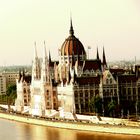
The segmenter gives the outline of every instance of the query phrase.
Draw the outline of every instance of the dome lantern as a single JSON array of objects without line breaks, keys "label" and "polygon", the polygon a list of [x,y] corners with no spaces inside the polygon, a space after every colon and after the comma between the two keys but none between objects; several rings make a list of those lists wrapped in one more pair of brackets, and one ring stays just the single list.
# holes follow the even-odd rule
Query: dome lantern
[{"label": "dome lantern", "polygon": [[72,54],[76,59],[77,57],[78,55],[81,59],[83,59],[81,58],[86,59],[86,52],[82,43],[81,43],[79,39],[74,36],[74,31],[72,23],[72,18],[70,21],[70,28],[69,32],[70,36],[67,38],[65,40],[61,47],[61,57],[71,57],[72,59]]}]

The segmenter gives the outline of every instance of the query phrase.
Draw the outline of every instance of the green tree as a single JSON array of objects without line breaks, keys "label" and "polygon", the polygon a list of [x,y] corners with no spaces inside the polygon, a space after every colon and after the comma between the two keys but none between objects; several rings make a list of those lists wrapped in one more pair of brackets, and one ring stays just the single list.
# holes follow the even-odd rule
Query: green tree
[{"label": "green tree", "polygon": [[110,116],[114,117],[115,113],[115,112],[117,105],[115,101],[111,100],[108,105],[108,111],[110,115]]},{"label": "green tree", "polygon": [[97,95],[93,97],[92,98],[90,102],[90,107],[91,111],[95,112],[96,113],[102,113],[102,98],[98,95]]},{"label": "green tree", "polygon": [[11,110],[10,105],[14,104],[14,102],[16,98],[16,85],[9,85],[7,88],[7,93],[6,91],[7,99],[7,103],[9,112]]}]

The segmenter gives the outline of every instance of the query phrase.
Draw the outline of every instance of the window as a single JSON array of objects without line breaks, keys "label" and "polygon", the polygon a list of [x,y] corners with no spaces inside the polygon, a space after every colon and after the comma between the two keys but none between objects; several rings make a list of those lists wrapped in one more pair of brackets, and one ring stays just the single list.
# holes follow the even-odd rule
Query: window
[{"label": "window", "polygon": [[83,93],[80,93],[80,97],[83,97]]},{"label": "window", "polygon": [[47,104],[48,107],[50,105],[48,101]]},{"label": "window", "polygon": [[78,93],[76,91],[75,93],[75,97],[78,97]]},{"label": "window", "polygon": [[49,96],[49,90],[47,90],[47,96]]},{"label": "window", "polygon": [[88,91],[86,89],[85,93],[85,97],[88,97]]},{"label": "window", "polygon": [[131,90],[132,89],[128,88],[128,95],[131,95]]},{"label": "window", "polygon": [[24,87],[23,92],[26,93],[26,89]]},{"label": "window", "polygon": [[106,84],[108,84],[109,83],[107,78],[106,80]]},{"label": "window", "polygon": [[79,109],[79,105],[77,103],[76,105],[76,109]]},{"label": "window", "polygon": [[112,84],[112,79],[110,79],[110,84]]},{"label": "window", "polygon": [[95,90],[95,95],[99,94],[99,90]]}]

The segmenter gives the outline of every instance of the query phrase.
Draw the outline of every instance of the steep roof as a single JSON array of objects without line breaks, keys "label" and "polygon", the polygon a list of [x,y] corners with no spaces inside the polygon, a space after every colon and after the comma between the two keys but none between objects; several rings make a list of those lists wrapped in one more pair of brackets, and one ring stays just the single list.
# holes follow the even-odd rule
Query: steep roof
[{"label": "steep roof", "polygon": [[101,60],[94,59],[96,60],[86,60],[83,67],[83,71],[88,70],[93,70],[91,69],[96,70],[101,70]]},{"label": "steep roof", "polygon": [[117,68],[113,69],[114,68],[111,68],[109,69],[112,74],[122,74],[126,71],[125,70],[120,68],[121,69]]},{"label": "steep roof", "polygon": [[87,84],[91,85],[95,85],[93,84],[98,85],[100,84],[100,77],[98,76],[94,77],[76,77],[75,81],[76,81],[77,84],[82,85],[89,85]]},{"label": "steep roof", "polygon": [[135,82],[139,79],[136,77],[137,76],[133,74],[129,75],[131,74],[124,75],[126,74],[118,76],[118,82],[121,83],[128,83]]}]

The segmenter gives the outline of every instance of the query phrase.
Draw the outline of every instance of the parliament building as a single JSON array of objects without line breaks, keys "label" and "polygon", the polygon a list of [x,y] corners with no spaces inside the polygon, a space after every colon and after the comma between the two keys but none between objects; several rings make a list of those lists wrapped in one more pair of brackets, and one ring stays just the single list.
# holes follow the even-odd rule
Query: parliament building
[{"label": "parliament building", "polygon": [[[60,49],[59,57],[59,61],[52,61],[50,52],[46,49],[46,45],[44,41],[44,48],[42,54],[42,58],[38,57],[36,47],[36,43],[35,45],[34,56],[32,66],[32,75],[27,75],[24,71],[19,73],[19,78],[16,82],[17,86],[17,98],[15,102],[16,110],[20,112],[26,112],[26,109],[31,115],[44,116],[48,116],[59,112],[59,115],[64,118],[66,113],[77,114],[91,114],[97,112],[104,116],[108,116],[108,106],[111,102],[116,104],[115,105],[114,113],[117,117],[121,116],[134,115],[138,116],[140,112],[140,65],[135,65],[132,69],[112,68],[108,67],[106,60],[106,57],[104,48],[103,46],[102,59],[99,56],[98,48],[97,47],[96,59],[88,59],[86,53],[85,48],[80,40],[74,35],[74,31],[72,23],[72,19],[71,21],[69,35],[65,40]],[[98,108],[98,110],[92,108],[91,103],[95,97],[99,97],[101,103]]]}]

